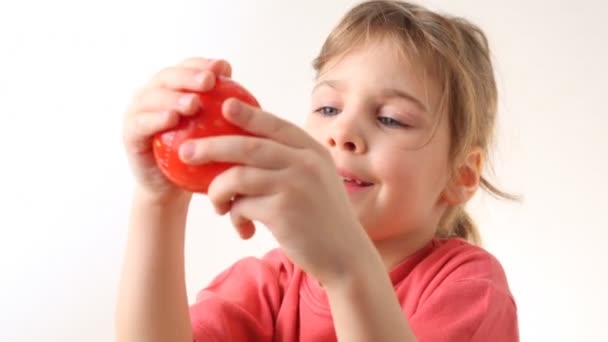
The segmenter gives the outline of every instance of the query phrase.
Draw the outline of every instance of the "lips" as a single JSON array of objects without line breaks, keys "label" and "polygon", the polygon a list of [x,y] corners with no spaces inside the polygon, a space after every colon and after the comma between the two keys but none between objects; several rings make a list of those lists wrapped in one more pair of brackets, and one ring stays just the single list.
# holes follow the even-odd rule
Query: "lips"
[{"label": "lips", "polygon": [[337,169],[338,173],[343,180],[345,184],[347,184],[352,186],[365,187],[373,185],[374,183],[367,180],[353,172],[349,170],[345,169]]}]

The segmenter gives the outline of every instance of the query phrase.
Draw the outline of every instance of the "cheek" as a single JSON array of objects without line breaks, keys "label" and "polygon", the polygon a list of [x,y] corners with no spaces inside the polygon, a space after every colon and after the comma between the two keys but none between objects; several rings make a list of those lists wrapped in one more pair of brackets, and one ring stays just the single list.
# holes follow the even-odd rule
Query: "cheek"
[{"label": "cheek", "polygon": [[320,144],[327,147],[325,137],[327,136],[325,131],[327,128],[319,118],[317,115],[310,114],[307,118],[303,126],[304,130]]},{"label": "cheek", "polygon": [[417,200],[421,197],[428,196],[434,196],[443,189],[446,183],[447,175],[447,163],[440,152],[433,149],[424,148],[420,150],[412,151],[408,151],[396,148],[385,148],[386,153],[377,156],[373,162],[375,174],[379,176],[390,189],[393,194],[410,198]]},{"label": "cheek", "polygon": [[386,147],[383,152],[375,154],[372,163],[373,174],[377,176],[382,183],[382,196],[389,206],[396,205],[410,207],[411,198],[417,198],[419,192],[420,180],[419,167],[410,152],[406,152],[402,150],[389,147]]}]

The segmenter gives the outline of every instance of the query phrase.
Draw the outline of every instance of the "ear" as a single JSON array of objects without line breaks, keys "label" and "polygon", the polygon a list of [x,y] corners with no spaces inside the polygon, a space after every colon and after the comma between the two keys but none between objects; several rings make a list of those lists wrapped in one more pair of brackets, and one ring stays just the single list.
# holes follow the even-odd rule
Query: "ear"
[{"label": "ear", "polygon": [[449,205],[454,206],[466,203],[467,201],[471,199],[479,187],[481,176],[483,161],[483,150],[477,147],[468,153],[462,164],[458,166],[455,172],[451,177],[443,193],[443,198]]}]

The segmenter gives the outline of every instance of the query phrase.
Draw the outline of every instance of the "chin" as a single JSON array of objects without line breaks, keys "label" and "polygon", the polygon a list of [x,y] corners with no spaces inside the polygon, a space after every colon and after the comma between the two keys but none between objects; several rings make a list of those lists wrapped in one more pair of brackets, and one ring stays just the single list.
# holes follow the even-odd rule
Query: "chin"
[{"label": "chin", "polygon": [[380,241],[388,239],[393,238],[397,235],[398,235],[396,231],[386,229],[386,227],[381,227],[374,225],[367,225],[363,222],[361,222],[366,232],[372,241],[377,242],[375,241]]}]

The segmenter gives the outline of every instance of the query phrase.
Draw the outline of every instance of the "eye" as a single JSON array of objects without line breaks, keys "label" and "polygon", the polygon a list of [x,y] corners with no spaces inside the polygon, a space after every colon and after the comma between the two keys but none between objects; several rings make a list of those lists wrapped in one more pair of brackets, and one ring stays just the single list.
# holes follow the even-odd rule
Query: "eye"
[{"label": "eye", "polygon": [[383,125],[389,127],[399,128],[400,127],[406,128],[410,127],[410,126],[390,117],[380,116],[379,118],[378,116],[378,121]]},{"label": "eye", "polygon": [[315,110],[315,113],[318,113],[323,116],[334,116],[338,114],[339,112],[339,110],[337,108],[329,106],[324,106]]}]

